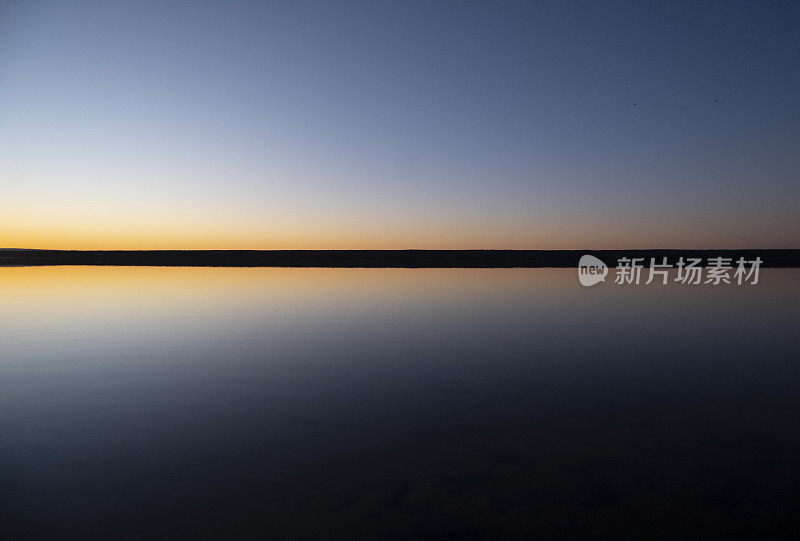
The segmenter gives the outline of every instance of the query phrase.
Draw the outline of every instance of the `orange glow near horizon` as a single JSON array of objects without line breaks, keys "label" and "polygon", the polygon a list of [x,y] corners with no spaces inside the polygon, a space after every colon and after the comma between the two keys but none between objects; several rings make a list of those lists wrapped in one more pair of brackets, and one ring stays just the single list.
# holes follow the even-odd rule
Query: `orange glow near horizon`
[{"label": "orange glow near horizon", "polygon": [[[594,229],[576,224],[562,228],[556,224],[532,224],[526,228],[522,223],[506,228],[466,224],[460,227],[454,224],[393,224],[381,227],[349,227],[326,223],[293,226],[289,224],[255,227],[214,227],[210,224],[184,224],[152,222],[127,226],[121,223],[75,224],[64,223],[22,224],[0,220],[0,248],[57,249],[70,250],[219,249],[585,249],[686,248],[797,248],[797,243],[790,240],[795,237],[789,224],[772,233],[751,229],[732,237],[721,232],[697,230],[696,235],[686,230],[685,224],[673,231],[640,228],[617,232],[601,226]],[[787,240],[775,243],[775,238]]]},{"label": "orange glow near horizon", "polygon": [[323,204],[286,208],[276,204],[263,210],[232,206],[217,208],[211,205],[171,206],[167,200],[157,203],[131,200],[129,205],[118,199],[103,205],[79,200],[75,197],[58,201],[52,198],[40,200],[18,199],[0,218],[0,248],[74,249],[79,250],[128,249],[558,249],[703,248],[797,248],[799,239],[793,217],[782,218],[765,214],[731,218],[722,211],[671,219],[651,208],[620,214],[604,208],[582,213],[576,208],[557,209],[546,205],[537,211],[512,213],[493,207],[482,213],[470,214],[464,210],[434,209],[424,213],[414,209],[393,208],[383,211],[372,206],[346,205],[333,210]]}]

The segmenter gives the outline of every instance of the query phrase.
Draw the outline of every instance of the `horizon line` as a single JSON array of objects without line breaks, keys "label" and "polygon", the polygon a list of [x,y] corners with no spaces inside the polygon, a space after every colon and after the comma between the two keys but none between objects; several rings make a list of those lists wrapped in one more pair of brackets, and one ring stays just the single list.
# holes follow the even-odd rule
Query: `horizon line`
[{"label": "horizon line", "polygon": [[433,249],[263,250],[59,250],[33,249],[0,249],[0,265],[19,266],[87,265],[92,266],[186,266],[209,267],[337,267],[360,268],[535,268],[542,267],[577,268],[581,255],[592,254],[605,258],[607,266],[615,266],[621,258],[641,258],[643,262],[660,257],[659,261],[670,263],[666,256],[698,258],[707,266],[712,256],[731,259],[731,264],[738,258],[759,259],[763,267],[800,267],[800,249],[755,249],[562,249],[558,250],[538,249],[521,250],[507,249]]}]

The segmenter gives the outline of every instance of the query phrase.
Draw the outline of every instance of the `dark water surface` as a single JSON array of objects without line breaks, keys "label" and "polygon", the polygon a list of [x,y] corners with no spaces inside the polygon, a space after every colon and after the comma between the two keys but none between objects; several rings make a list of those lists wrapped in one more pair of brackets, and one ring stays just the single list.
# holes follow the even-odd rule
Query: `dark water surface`
[{"label": "dark water surface", "polygon": [[756,286],[580,286],[573,269],[268,269],[47,267],[0,269],[0,538],[246,536],[259,534],[307,537],[401,538],[562,536],[566,537],[792,535],[800,501],[800,269],[766,269]]}]

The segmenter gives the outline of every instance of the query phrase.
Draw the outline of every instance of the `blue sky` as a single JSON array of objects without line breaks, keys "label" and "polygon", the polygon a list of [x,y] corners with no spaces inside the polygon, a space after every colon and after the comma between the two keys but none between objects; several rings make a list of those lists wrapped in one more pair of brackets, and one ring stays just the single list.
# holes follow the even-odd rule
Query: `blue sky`
[{"label": "blue sky", "polygon": [[356,248],[797,247],[800,240],[800,6],[793,2],[481,2],[263,2],[5,2],[0,10],[0,196],[0,246],[79,248]]}]

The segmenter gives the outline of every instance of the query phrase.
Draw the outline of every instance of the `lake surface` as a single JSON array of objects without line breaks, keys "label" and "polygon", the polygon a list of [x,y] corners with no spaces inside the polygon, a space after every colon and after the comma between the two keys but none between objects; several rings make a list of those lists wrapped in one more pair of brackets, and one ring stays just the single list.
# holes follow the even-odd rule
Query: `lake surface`
[{"label": "lake surface", "polygon": [[791,532],[800,508],[800,269],[765,269],[757,286],[615,285],[579,286],[575,269],[332,269],[85,267],[0,268],[0,538],[134,537],[288,535],[304,537],[401,538],[566,536],[763,535]]}]

